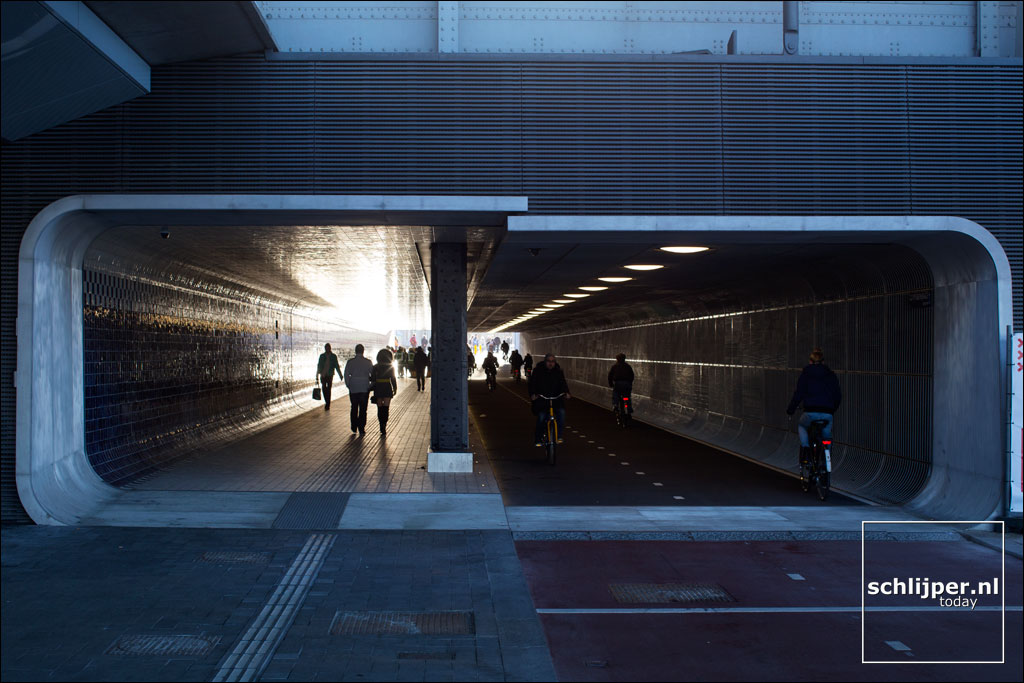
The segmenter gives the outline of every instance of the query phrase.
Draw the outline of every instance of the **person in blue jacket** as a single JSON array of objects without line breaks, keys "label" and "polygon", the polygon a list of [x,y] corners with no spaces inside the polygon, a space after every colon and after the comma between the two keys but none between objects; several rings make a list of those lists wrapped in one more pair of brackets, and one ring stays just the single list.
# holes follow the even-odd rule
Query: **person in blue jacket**
[{"label": "person in blue jacket", "polygon": [[842,396],[837,376],[824,362],[824,354],[820,348],[814,348],[809,357],[810,363],[802,370],[797,386],[786,412],[791,416],[802,402],[804,411],[798,423],[800,443],[800,465],[809,460],[812,456],[807,429],[813,421],[821,420],[826,422],[822,435],[823,439],[831,439],[833,416],[840,404]]}]

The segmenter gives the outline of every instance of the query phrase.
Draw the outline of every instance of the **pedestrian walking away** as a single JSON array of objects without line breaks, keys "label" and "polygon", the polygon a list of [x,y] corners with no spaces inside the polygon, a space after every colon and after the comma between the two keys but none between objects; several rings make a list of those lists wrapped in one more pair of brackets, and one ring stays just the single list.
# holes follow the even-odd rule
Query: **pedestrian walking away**
[{"label": "pedestrian walking away", "polygon": [[373,366],[371,375],[373,396],[373,401],[377,407],[378,419],[382,436],[386,436],[386,428],[389,416],[390,402],[397,392],[397,382],[391,356],[388,352],[383,350],[377,354],[377,364]]},{"label": "pedestrian walking away", "polygon": [[354,434],[358,431],[361,436],[365,434],[366,416],[371,384],[371,375],[373,368],[373,364],[369,359],[364,357],[364,347],[361,343],[355,346],[355,356],[347,362],[344,372],[344,380],[349,392],[351,405],[350,418],[351,430]]},{"label": "pedestrian walking away", "polygon": [[322,388],[322,396],[325,403],[324,410],[329,412],[331,400],[331,388],[334,374],[336,370],[340,378],[343,379],[337,356],[331,350],[331,346],[328,342],[325,346],[325,352],[319,356],[317,371],[317,378]]},{"label": "pedestrian walking away", "polygon": [[417,384],[417,391],[425,391],[425,383],[429,361],[427,355],[422,347],[418,347],[413,358],[413,364],[416,376]]}]

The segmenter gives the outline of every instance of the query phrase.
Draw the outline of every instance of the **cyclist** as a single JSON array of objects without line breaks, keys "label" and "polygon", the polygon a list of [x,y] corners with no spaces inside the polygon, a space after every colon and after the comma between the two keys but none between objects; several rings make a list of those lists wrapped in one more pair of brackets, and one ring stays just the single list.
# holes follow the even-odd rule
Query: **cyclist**
[{"label": "cyclist", "polygon": [[476,366],[476,359],[471,349],[467,345],[467,365],[468,377],[466,378],[471,378],[475,370]]},{"label": "cyclist", "polygon": [[524,360],[517,349],[513,350],[509,358],[509,362],[511,367],[511,375],[518,380],[520,376],[521,369],[524,363]]},{"label": "cyclist", "polygon": [[840,404],[842,396],[837,376],[824,362],[824,354],[820,348],[814,348],[809,357],[810,363],[802,370],[797,386],[787,410],[787,414],[792,416],[799,405],[803,403],[803,413],[798,423],[798,428],[801,447],[799,458],[801,466],[810,460],[812,455],[808,434],[808,427],[812,422],[821,420],[826,422],[822,434],[823,439],[831,439],[831,431],[834,413]]},{"label": "cyclist", "polygon": [[525,374],[528,380],[531,376],[534,368],[534,363],[533,358],[531,354],[527,353],[524,359],[524,364]]},{"label": "cyclist", "polygon": [[558,444],[563,441],[565,413],[564,401],[571,398],[568,385],[564,373],[556,361],[554,354],[547,353],[542,363],[538,363],[530,376],[528,390],[532,403],[532,409],[537,417],[535,432],[535,446],[541,446],[548,410],[547,400],[540,398],[543,396],[554,397],[564,393],[564,398],[557,399],[554,403],[554,407],[559,437],[557,439]]},{"label": "cyclist", "polygon": [[489,352],[483,362],[482,365],[488,384],[496,377],[498,370],[498,363],[493,353]]},{"label": "cyclist", "polygon": [[[632,369],[626,362],[626,356],[623,352],[616,356],[616,364],[612,366],[608,374],[608,383],[612,390],[613,411],[618,411],[620,398],[623,397],[630,398],[634,377],[634,373]],[[628,411],[631,415],[633,411],[631,402]]]}]

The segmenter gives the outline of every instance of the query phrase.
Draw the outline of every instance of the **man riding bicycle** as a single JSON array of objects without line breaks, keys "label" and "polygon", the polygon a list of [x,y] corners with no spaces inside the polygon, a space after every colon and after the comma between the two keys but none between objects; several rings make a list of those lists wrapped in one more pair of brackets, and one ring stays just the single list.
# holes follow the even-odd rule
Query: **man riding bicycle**
[{"label": "man riding bicycle", "polygon": [[496,377],[498,370],[498,363],[493,353],[489,352],[482,364],[482,368],[484,371],[488,383],[492,382]]},{"label": "man riding bicycle", "polygon": [[518,377],[524,362],[524,360],[517,349],[513,350],[509,358],[509,362],[511,367],[511,373],[513,377]]},{"label": "man riding bicycle", "polygon": [[545,357],[544,362],[537,365],[530,376],[528,390],[532,403],[531,407],[537,418],[535,432],[535,446],[541,446],[548,412],[547,400],[541,397],[557,397],[563,394],[565,396],[554,401],[554,408],[558,434],[557,443],[563,442],[565,411],[564,401],[571,398],[564,373],[556,361],[554,354],[549,353]]},{"label": "man riding bicycle", "polygon": [[[634,373],[632,369],[626,362],[626,356],[623,352],[617,355],[615,365],[613,365],[608,374],[608,383],[612,390],[613,411],[618,411],[620,402],[623,397],[629,399],[631,396],[632,385],[634,380]],[[630,402],[628,409],[630,414],[634,411]]]},{"label": "man riding bicycle", "polygon": [[813,455],[809,441],[808,428],[814,420],[827,422],[822,431],[822,439],[830,440],[834,412],[838,409],[842,396],[837,376],[824,362],[824,354],[820,348],[814,348],[809,357],[810,363],[802,371],[791,401],[787,409],[787,414],[791,416],[802,402],[804,411],[798,423],[798,428],[801,447],[799,458],[801,466],[810,460]]}]

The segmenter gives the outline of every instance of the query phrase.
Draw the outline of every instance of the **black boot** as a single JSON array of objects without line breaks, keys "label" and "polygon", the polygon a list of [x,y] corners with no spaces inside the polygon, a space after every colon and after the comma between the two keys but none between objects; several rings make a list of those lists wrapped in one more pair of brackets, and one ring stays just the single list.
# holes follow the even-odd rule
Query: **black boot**
[{"label": "black boot", "polygon": [[380,425],[382,435],[386,435],[386,428],[388,420],[389,414],[389,406],[382,406],[378,408],[378,414]]}]

